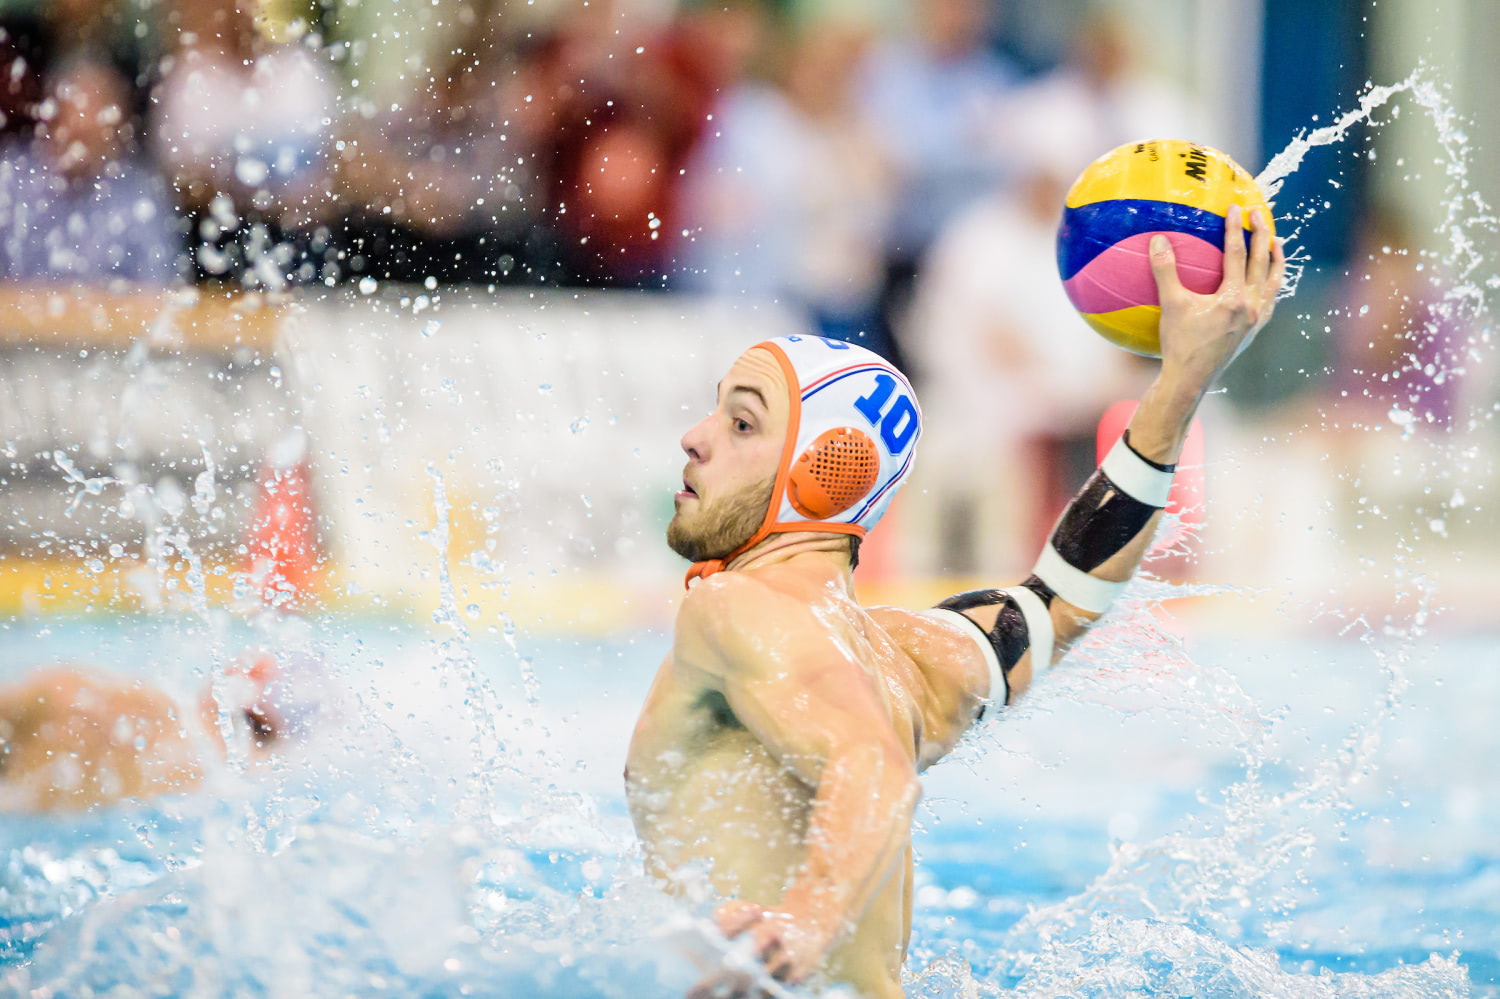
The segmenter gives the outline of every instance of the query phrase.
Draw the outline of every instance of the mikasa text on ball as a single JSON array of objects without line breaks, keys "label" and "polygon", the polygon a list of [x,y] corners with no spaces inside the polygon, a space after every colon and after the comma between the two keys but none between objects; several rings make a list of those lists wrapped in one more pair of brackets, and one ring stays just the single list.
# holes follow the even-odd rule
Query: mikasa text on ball
[{"label": "mikasa text on ball", "polygon": [[1250,211],[1259,207],[1271,224],[1270,208],[1252,176],[1226,155],[1211,148],[1182,140],[1158,139],[1119,146],[1087,167],[1068,191],[1057,239],[1057,261],[1067,296],[1085,320],[1104,338],[1130,351],[1160,357],[1158,294],[1149,259],[1149,242],[1155,234],[1165,235],[1171,242],[1181,283],[1195,293],[1213,293],[1221,283],[1226,214],[1231,205],[1241,205],[1245,239],[1250,239]]}]

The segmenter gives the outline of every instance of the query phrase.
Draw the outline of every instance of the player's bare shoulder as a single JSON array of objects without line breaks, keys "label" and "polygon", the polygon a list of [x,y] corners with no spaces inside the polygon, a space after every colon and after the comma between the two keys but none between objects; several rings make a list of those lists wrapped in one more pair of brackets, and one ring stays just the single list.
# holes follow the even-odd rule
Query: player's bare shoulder
[{"label": "player's bare shoulder", "polygon": [[679,669],[713,675],[722,672],[726,662],[742,661],[749,647],[775,639],[771,633],[784,626],[786,612],[795,610],[784,595],[751,574],[723,572],[700,580],[692,586],[684,597],[676,619],[672,656]]},{"label": "player's bare shoulder", "polygon": [[978,716],[990,692],[990,669],[970,630],[963,625],[931,614],[895,607],[877,606],[866,609],[869,617],[910,659],[922,676],[925,686],[924,767],[947,753]]},{"label": "player's bare shoulder", "polygon": [[939,673],[948,674],[954,682],[977,692],[978,697],[986,697],[989,678],[987,662],[977,646],[971,631],[961,624],[932,614],[897,607],[875,606],[866,610],[872,620],[879,626],[928,674]]},{"label": "player's bare shoulder", "polygon": [[687,594],[679,611],[672,656],[689,669],[722,676],[732,673],[741,677],[793,672],[802,666],[823,668],[836,661],[874,677],[874,666],[859,656],[855,637],[863,632],[863,611],[846,591],[808,574],[771,568],[749,572],[720,573],[697,582]]}]

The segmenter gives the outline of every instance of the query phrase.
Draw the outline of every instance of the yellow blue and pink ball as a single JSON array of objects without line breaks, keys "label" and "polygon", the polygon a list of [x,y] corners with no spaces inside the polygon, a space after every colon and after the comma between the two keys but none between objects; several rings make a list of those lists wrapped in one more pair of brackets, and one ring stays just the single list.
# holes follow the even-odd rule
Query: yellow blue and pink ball
[{"label": "yellow blue and pink ball", "polygon": [[1249,239],[1250,210],[1259,207],[1270,222],[1270,208],[1252,176],[1221,151],[1182,140],[1160,139],[1123,145],[1102,156],[1082,172],[1068,192],[1057,238],[1058,266],[1069,300],[1093,329],[1112,343],[1145,356],[1160,356],[1160,305],[1149,261],[1149,243],[1154,234],[1166,235],[1173,247],[1180,281],[1192,292],[1212,293],[1221,283],[1226,214],[1232,205],[1242,205],[1244,232]]}]

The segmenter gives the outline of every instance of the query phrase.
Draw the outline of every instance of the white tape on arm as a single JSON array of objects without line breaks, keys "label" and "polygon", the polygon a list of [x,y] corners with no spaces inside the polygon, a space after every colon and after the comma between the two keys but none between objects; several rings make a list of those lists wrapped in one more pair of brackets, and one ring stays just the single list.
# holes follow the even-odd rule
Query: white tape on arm
[{"label": "white tape on arm", "polygon": [[1050,542],[1042,552],[1032,572],[1060,597],[1069,603],[1089,613],[1102,614],[1126,584],[1122,582],[1111,582],[1098,578],[1067,563]]},{"label": "white tape on arm", "polygon": [[990,675],[990,686],[987,699],[998,704],[1004,704],[1009,698],[1009,688],[995,650],[983,629],[977,622],[963,614],[944,608],[932,608],[919,612],[926,616],[950,623],[975,637],[977,645],[987,663]]},{"label": "white tape on arm", "polygon": [[1156,468],[1132,450],[1122,437],[1113,447],[1100,465],[1100,469],[1117,488],[1140,502],[1156,508],[1165,508],[1169,497],[1174,473]]},{"label": "white tape on arm", "polygon": [[1049,609],[1036,593],[1024,586],[1015,586],[1002,591],[1012,598],[1020,608],[1027,626],[1029,650],[1031,655],[1031,674],[1034,678],[1052,667],[1054,640],[1054,629]]}]

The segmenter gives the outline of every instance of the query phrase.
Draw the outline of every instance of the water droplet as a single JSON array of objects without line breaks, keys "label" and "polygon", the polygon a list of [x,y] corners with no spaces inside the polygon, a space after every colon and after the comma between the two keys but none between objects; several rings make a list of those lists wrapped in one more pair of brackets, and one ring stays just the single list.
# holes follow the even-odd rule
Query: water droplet
[{"label": "water droplet", "polygon": [[236,178],[247,187],[258,187],[265,182],[269,173],[269,168],[265,162],[255,157],[242,157],[236,162],[235,171]]}]

